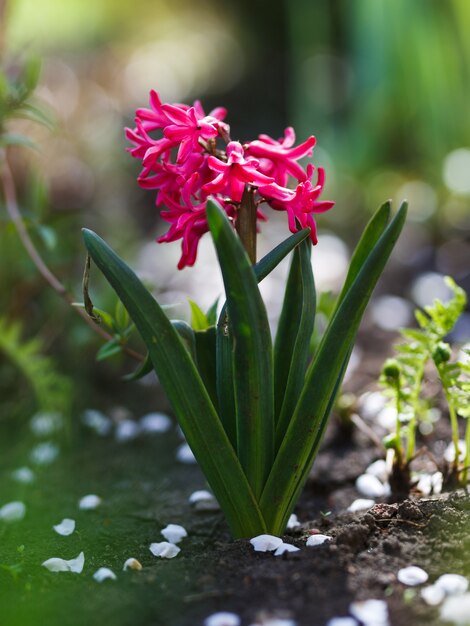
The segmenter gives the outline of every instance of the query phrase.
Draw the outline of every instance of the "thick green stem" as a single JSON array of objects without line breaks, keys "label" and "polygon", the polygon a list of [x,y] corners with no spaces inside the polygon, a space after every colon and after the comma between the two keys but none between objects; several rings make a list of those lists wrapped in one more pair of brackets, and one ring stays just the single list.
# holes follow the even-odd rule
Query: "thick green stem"
[{"label": "thick green stem", "polygon": [[236,230],[253,266],[256,262],[256,223],[257,211],[254,199],[254,193],[253,189],[246,185],[238,211],[236,222]]},{"label": "thick green stem", "polygon": [[416,374],[416,379],[411,398],[412,413],[412,417],[408,425],[407,450],[406,459],[409,463],[413,458],[415,451],[416,431],[417,423],[418,401],[424,373],[424,361]]}]

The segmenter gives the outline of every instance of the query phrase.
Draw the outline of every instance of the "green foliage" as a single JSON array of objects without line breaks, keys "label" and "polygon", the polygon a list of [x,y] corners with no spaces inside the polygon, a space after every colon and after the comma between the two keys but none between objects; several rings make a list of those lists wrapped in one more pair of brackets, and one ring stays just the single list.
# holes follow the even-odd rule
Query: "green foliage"
[{"label": "green foliage", "polygon": [[57,371],[55,364],[49,357],[44,356],[43,352],[44,348],[42,342],[37,338],[26,340],[22,339],[22,330],[19,324],[9,323],[4,319],[0,318],[0,351],[19,371],[28,382],[34,394],[38,410],[47,411],[55,411],[67,414],[70,408],[71,400],[71,385],[69,380]]},{"label": "green foliage", "polygon": [[[456,465],[458,461],[458,428],[457,415],[466,418],[470,417],[470,365],[461,361],[451,361],[452,349],[444,340],[452,330],[466,306],[467,298],[465,292],[448,276],[444,281],[453,292],[453,296],[447,303],[436,299],[433,304],[425,307],[424,311],[416,310],[415,315],[420,329],[402,329],[400,332],[405,341],[395,346],[396,354],[395,359],[388,359],[383,366],[380,381],[393,401],[397,410],[396,445],[396,462],[411,461],[415,451],[415,434],[417,422],[426,414],[430,403],[421,397],[426,365],[430,362],[434,362],[448,405],[456,454]],[[406,452],[403,448],[402,435],[406,438]],[[406,431],[402,432],[401,427],[403,423],[407,424]]]},{"label": "green foliage", "polygon": [[[127,265],[94,233],[84,229],[84,238],[89,254],[117,293],[146,344],[155,370],[169,398],[182,429],[224,512],[235,537],[245,537],[264,532],[282,534],[317,453],[334,400],[339,390],[364,310],[403,226],[407,208],[405,203],[390,222],[390,204],[383,205],[368,225],[356,249],[347,278],[331,319],[312,362],[307,361],[315,311],[315,295],[308,243],[303,243],[310,231],[305,230],[290,237],[253,266],[225,214],[215,202],[208,201],[207,217],[223,276],[227,301],[222,308],[216,327],[204,328],[208,317],[193,306],[193,329],[188,329],[195,340],[193,348]],[[283,317],[276,339],[274,353],[265,307],[257,284],[293,249],[294,254],[284,300]],[[278,387],[284,389],[284,397],[275,393]]]}]

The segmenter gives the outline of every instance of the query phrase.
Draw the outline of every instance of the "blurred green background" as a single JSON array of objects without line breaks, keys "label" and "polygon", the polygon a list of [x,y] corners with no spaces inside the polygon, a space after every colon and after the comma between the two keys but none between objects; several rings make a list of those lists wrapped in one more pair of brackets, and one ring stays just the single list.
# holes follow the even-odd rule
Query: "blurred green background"
[{"label": "blurred green background", "polygon": [[[180,243],[156,247],[153,241],[164,229],[154,205],[154,194],[137,188],[138,163],[126,153],[123,126],[132,125],[135,107],[146,106],[149,90],[154,87],[168,102],[201,99],[205,107],[226,105],[234,139],[248,140],[263,132],[280,137],[286,125],[294,125],[300,142],[313,133],[317,136],[314,164],[325,166],[327,174],[325,197],[337,201],[334,209],[319,219],[320,231],[341,239],[325,239],[326,265],[342,267],[344,252],[351,248],[371,212],[386,198],[410,200],[410,218],[392,263],[395,279],[387,291],[408,297],[414,279],[423,273],[452,274],[468,291],[470,284],[470,41],[467,35],[470,22],[470,4],[464,0],[339,0],[260,2],[136,0],[132,3],[105,1],[10,0],[2,3],[1,27],[4,59],[14,66],[15,59],[34,54],[44,61],[36,99],[55,121],[53,130],[22,122],[13,126],[37,140],[40,151],[10,150],[23,215],[43,257],[79,299],[84,254],[79,231],[83,225],[97,230],[150,280],[163,302],[184,302],[188,286],[204,292],[207,256],[203,248],[199,267],[178,273],[174,269]],[[78,363],[89,365],[99,344],[84,325],[45,286],[20,245],[4,209],[0,203],[0,316],[22,321],[26,337],[40,334],[46,351],[57,355],[67,373],[74,375]],[[101,306],[109,296],[96,276]],[[276,238],[282,235],[267,225],[263,236]],[[282,216],[273,217],[274,224],[282,222]]]}]

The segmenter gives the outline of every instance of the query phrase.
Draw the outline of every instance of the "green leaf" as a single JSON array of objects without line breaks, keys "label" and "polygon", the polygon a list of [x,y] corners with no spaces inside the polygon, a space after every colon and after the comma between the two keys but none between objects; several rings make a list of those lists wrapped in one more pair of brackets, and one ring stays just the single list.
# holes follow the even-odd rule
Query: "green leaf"
[{"label": "green leaf", "polygon": [[215,407],[218,408],[218,402],[216,384],[216,328],[212,326],[204,330],[194,332],[195,342],[196,362],[199,373]]},{"label": "green leaf", "polygon": [[193,330],[190,325],[186,322],[182,320],[170,320],[173,327],[177,332],[180,338],[194,362],[196,359],[196,351],[195,334]]},{"label": "green leaf", "polygon": [[115,308],[115,317],[114,322],[115,320],[116,331],[119,333],[124,331],[128,327],[130,318],[128,313],[126,309],[118,298]]},{"label": "green leaf", "polygon": [[310,342],[314,327],[315,317],[316,296],[310,256],[311,245],[309,240],[305,240],[294,250],[292,262],[287,282],[284,301],[279,322],[274,351],[274,387],[276,414],[278,418],[276,430],[276,449],[281,444],[293,413],[303,386],[310,353]]},{"label": "green leaf", "polygon": [[233,336],[233,377],[235,389],[238,457],[256,497],[260,495],[273,460],[274,436],[272,350],[270,331],[265,308],[257,284],[257,280],[249,259],[240,241],[223,211],[216,202],[209,200],[207,204],[207,218],[218,256],[225,287],[229,321],[229,331]]},{"label": "green leaf", "polygon": [[190,306],[191,314],[191,327],[196,331],[204,330],[210,326],[210,324],[205,313],[201,309],[194,301],[188,298],[188,302]]},{"label": "green leaf", "polygon": [[406,215],[406,203],[404,203],[393,220],[386,228],[378,239],[372,238],[367,256],[362,254],[362,267],[357,266],[354,279],[347,290],[328,327],[315,358],[307,372],[305,385],[283,442],[276,458],[261,498],[260,503],[267,526],[273,534],[282,533],[288,517],[305,482],[312,462],[317,452],[328,418],[328,412],[332,398],[337,391],[338,380],[341,376],[354,343],[356,333],[368,301],[390,255],[403,226]]},{"label": "green leaf", "polygon": [[148,374],[153,370],[153,363],[148,352],[145,359],[139,367],[135,371],[123,376],[122,379],[127,382],[130,382],[138,380],[142,378]]},{"label": "green leaf", "polygon": [[192,360],[176,331],[162,309],[130,268],[94,232],[84,229],[83,234],[89,253],[124,304],[146,344],[155,369],[161,383],[166,392],[186,438],[228,520],[231,530],[235,537],[247,537],[264,532],[266,528],[257,503],[234,451],[224,431],[217,414]]},{"label": "green leaf", "polygon": [[219,298],[217,298],[208,310],[206,314],[206,316],[209,326],[215,326],[217,321],[217,311],[219,300]]},{"label": "green leaf", "polygon": [[351,259],[347,276],[340,295],[337,300],[336,308],[338,308],[361,269],[371,250],[382,235],[390,219],[391,205],[391,201],[385,201],[374,214],[366,226],[364,231],[355,249]]},{"label": "green leaf", "polygon": [[[235,401],[233,381],[233,368],[232,359],[233,345],[229,330],[229,322],[226,305],[224,303],[217,323],[216,340],[216,380],[219,411],[225,429],[234,446],[236,446],[236,420]],[[311,230],[307,228],[292,235],[282,242],[266,255],[253,267],[258,283],[268,276],[283,259],[297,246],[309,236]]]},{"label": "green leaf", "polygon": [[113,338],[113,339],[109,341],[102,345],[98,352],[96,357],[97,361],[103,361],[122,352],[122,345],[118,339]]},{"label": "green leaf", "polygon": [[285,257],[297,246],[308,237],[310,233],[310,229],[306,228],[292,235],[283,241],[267,254],[257,263],[253,267],[258,283],[259,283],[270,274]]}]

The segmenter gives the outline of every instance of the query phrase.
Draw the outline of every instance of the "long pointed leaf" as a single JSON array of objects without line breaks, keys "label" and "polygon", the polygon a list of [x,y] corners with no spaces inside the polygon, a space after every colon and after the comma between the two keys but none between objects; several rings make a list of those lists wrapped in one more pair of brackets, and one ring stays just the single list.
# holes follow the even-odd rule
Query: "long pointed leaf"
[{"label": "long pointed leaf", "polygon": [[276,414],[278,417],[276,429],[276,449],[282,441],[302,390],[310,352],[310,342],[314,326],[315,316],[316,296],[310,256],[310,243],[307,239],[295,249],[287,283],[284,301],[279,322],[274,351],[274,382]]},{"label": "long pointed leaf", "polygon": [[[235,399],[233,383],[233,365],[232,360],[233,344],[229,331],[229,324],[226,303],[222,309],[218,320],[216,334],[216,381],[219,412],[225,429],[234,446],[236,446],[236,422]],[[295,233],[280,243],[252,267],[258,283],[265,279],[291,251],[309,236],[311,230],[307,228]]]},{"label": "long pointed leaf", "polygon": [[169,398],[186,438],[194,453],[226,516],[234,536],[249,536],[263,531],[265,527],[259,508],[232,446],[225,433],[211,401],[192,360],[176,331],[162,309],[128,266],[92,231],[84,230],[84,240],[91,256],[124,304],[146,344],[159,379]]},{"label": "long pointed leaf", "polygon": [[282,532],[288,510],[294,503],[307,477],[313,457],[312,452],[317,446],[327,422],[327,410],[336,391],[337,381],[341,377],[346,359],[352,347],[365,307],[389,257],[403,226],[407,207],[404,203],[369,253],[329,324],[316,356],[307,373],[305,385],[282,445],[278,453],[261,498],[260,505],[269,531],[275,534]]},{"label": "long pointed leaf", "polygon": [[233,367],[237,428],[237,444],[238,456],[256,498],[260,495],[263,488],[273,460],[274,440],[272,357],[272,346],[269,326],[266,311],[257,284],[257,280],[247,255],[239,239],[233,230],[223,210],[213,201],[208,201],[206,213],[219,260],[225,287],[229,322],[229,331],[233,336]]}]

